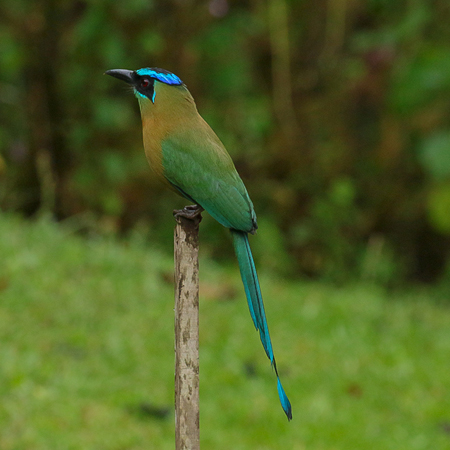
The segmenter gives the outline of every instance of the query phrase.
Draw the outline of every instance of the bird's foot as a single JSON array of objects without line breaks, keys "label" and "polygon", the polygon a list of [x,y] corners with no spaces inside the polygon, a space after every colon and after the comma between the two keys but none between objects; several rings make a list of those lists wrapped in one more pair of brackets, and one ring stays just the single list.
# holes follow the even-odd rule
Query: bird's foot
[{"label": "bird's foot", "polygon": [[173,215],[174,217],[177,221],[178,222],[181,217],[191,220],[199,222],[201,222],[202,218],[201,214],[204,210],[201,206],[197,205],[189,205],[180,210],[175,210],[173,211]]}]

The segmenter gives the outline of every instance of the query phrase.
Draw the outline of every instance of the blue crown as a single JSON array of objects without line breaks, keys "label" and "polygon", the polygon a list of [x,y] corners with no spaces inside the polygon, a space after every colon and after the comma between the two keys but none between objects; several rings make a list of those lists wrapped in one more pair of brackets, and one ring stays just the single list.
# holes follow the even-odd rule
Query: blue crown
[{"label": "blue crown", "polygon": [[142,68],[135,71],[140,76],[146,75],[163,83],[170,85],[182,85],[183,83],[179,77],[172,73],[164,69],[156,68]]}]

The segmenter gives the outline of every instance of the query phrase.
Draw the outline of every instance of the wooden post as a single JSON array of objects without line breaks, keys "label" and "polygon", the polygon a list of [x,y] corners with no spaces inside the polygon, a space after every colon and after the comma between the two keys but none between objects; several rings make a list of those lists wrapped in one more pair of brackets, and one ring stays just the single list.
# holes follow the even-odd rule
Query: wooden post
[{"label": "wooden post", "polygon": [[177,223],[175,230],[174,243],[175,271],[175,405],[175,428],[176,450],[199,450],[200,446],[199,439],[199,293],[198,262],[198,231],[201,215],[190,218],[174,213]]}]

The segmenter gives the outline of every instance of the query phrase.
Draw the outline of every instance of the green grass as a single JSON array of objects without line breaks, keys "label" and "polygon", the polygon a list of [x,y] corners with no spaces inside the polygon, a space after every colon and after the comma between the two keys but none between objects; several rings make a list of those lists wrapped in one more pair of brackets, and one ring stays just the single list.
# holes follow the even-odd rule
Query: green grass
[{"label": "green grass", "polygon": [[[421,289],[391,293],[371,284],[338,287],[317,283],[283,281],[261,271],[261,282],[281,379],[293,405],[293,421],[288,423],[278,402],[275,379],[247,310],[237,266],[222,267],[209,260],[201,260],[200,338],[201,416],[201,442],[204,449],[348,450],[353,449],[407,450],[450,449],[450,301],[437,291]],[[108,238],[81,239],[66,227],[43,221],[28,224],[14,217],[0,216],[0,450],[105,450],[174,449],[173,412],[163,419],[146,414],[139,405],[173,408],[173,315],[172,256],[161,253],[137,232],[124,243]]]}]

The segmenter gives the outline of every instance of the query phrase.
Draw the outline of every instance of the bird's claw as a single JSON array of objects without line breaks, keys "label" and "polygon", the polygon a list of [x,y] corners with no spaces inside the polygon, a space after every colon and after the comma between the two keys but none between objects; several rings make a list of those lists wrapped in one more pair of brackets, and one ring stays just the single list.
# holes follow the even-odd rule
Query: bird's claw
[{"label": "bird's claw", "polygon": [[201,214],[204,210],[201,206],[197,205],[189,205],[182,208],[184,209],[178,210],[174,210],[173,213],[174,218],[175,218],[178,222],[181,217],[191,220],[195,220],[199,222],[203,219],[202,218]]}]

